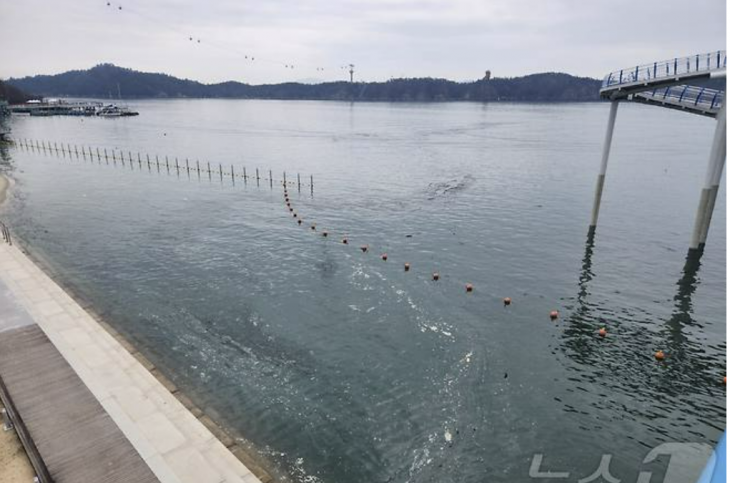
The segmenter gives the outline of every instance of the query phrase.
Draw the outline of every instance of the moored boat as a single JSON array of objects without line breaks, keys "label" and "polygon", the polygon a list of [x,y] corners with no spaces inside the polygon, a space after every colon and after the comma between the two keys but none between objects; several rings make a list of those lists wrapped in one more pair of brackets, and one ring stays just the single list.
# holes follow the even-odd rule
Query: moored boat
[{"label": "moored boat", "polygon": [[103,107],[97,111],[96,115],[102,117],[121,117],[134,116],[139,115],[139,113],[130,109],[125,106],[119,106],[111,104]]}]

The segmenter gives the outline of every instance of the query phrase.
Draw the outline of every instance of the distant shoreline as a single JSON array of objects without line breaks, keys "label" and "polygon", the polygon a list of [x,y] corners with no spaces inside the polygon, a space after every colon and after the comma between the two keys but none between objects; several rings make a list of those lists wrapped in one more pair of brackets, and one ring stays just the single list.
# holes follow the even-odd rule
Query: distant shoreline
[{"label": "distant shoreline", "polygon": [[484,77],[468,81],[458,81],[430,77],[389,79],[385,81],[328,81],[314,84],[298,82],[286,82],[254,85],[238,81],[228,81],[209,84],[160,73],[142,72],[109,64],[100,64],[89,69],[70,71],[53,75],[41,75],[7,79],[5,83],[32,96],[57,97],[61,96],[84,97],[103,99],[185,98],[256,99],[293,100],[326,100],[358,102],[581,102],[598,100],[601,80],[556,72],[545,72],[516,77],[496,77],[487,72]]},{"label": "distant shoreline", "polygon": [[127,97],[119,99],[112,99],[101,97],[74,95],[48,95],[43,98],[48,99],[98,101],[110,104],[123,104],[136,101],[152,101],[203,100],[238,101],[280,101],[303,102],[329,102],[375,104],[453,104],[488,104],[492,103],[507,104],[575,104],[601,103],[610,102],[604,99],[571,100],[567,101],[559,100],[513,100],[509,99],[491,100],[464,100],[460,99],[442,100],[409,100],[363,99],[359,100],[302,98],[302,99],[262,97]]}]

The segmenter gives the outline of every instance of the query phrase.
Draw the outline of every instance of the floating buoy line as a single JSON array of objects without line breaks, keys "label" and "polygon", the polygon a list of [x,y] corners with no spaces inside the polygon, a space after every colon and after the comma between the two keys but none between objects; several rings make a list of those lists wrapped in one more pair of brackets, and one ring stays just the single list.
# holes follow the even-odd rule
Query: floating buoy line
[{"label": "floating buoy line", "polygon": [[[282,182],[283,194],[283,198],[287,209],[297,221],[298,226],[303,224],[302,215],[296,211],[291,199],[288,185]],[[663,350],[659,350],[654,353],[654,357],[658,363],[664,362],[667,357]],[[557,323],[560,317],[560,312],[557,310],[551,310],[547,315],[550,320]],[[608,335],[608,331],[603,323],[597,332],[598,339],[605,339]],[[432,272],[430,276],[430,280],[435,283],[441,283],[441,274],[438,272]],[[474,284],[468,282],[464,284],[466,294],[472,294],[476,290]],[[502,302],[505,309],[512,306],[513,301],[511,297],[503,297]],[[339,238],[342,245],[349,245],[350,240],[346,234],[342,234]],[[363,254],[367,254],[371,249],[370,244],[362,244],[359,248]],[[412,268],[411,262],[403,262],[403,268],[404,272],[410,272]],[[384,262],[388,262],[390,259],[387,253],[383,253],[378,257]],[[317,232],[317,224],[310,221],[310,232]],[[328,237],[332,232],[324,229],[322,232],[323,237]],[[726,384],[726,378],[723,378],[722,384]]]},{"label": "floating buoy line", "polygon": [[[167,174],[175,173],[179,176],[182,172],[188,175],[195,174],[199,177],[206,174],[211,180],[215,176],[222,181],[229,178],[234,186],[237,178],[245,183],[255,182],[257,186],[268,184],[273,189],[274,183],[282,187],[285,207],[299,226],[308,226],[311,233],[320,233],[323,238],[330,238],[333,233],[327,230],[318,231],[317,224],[313,222],[305,223],[301,215],[296,211],[289,193],[289,188],[295,188],[300,192],[303,187],[308,188],[313,195],[314,189],[313,175],[308,183],[301,183],[301,177],[298,173],[296,181],[287,180],[285,171],[281,179],[275,179],[271,170],[263,170],[256,168],[250,173],[245,166],[236,171],[234,165],[224,168],[221,162],[216,166],[207,161],[202,164],[197,158],[194,163],[188,158],[143,154],[138,152],[134,156],[131,151],[126,151],[81,145],[25,139],[16,139],[11,141],[11,146],[16,146],[23,150],[57,156],[70,159],[75,158],[112,166],[120,165],[131,170],[146,170],[151,173],[153,168],[159,173],[164,170]],[[660,348],[652,354],[657,363],[664,363],[668,355]],[[475,285],[467,281],[463,286],[467,295],[476,292]],[[435,283],[443,283],[440,272],[431,272],[430,280]],[[605,339],[608,335],[608,330],[602,325],[597,332],[599,339]],[[552,310],[547,314],[550,320],[557,322],[560,314],[558,310]],[[338,237],[342,245],[350,246],[350,240],[345,233]],[[512,297],[503,297],[502,302],[505,309],[512,306]],[[411,262],[403,262],[403,272],[411,272],[413,267]],[[363,254],[367,254],[371,249],[370,245],[363,244],[358,247]],[[379,257],[382,262],[389,262],[390,258],[386,252],[382,252]],[[726,384],[726,377],[721,383]]]},{"label": "floating buoy line", "polygon": [[[283,190],[283,199],[286,209],[299,226],[305,224],[303,216],[294,207],[287,183],[282,183],[281,186]],[[318,230],[318,224],[308,219],[306,225],[311,233],[320,233],[323,238],[331,238],[331,235],[336,235],[330,230]],[[476,292],[476,288],[474,284],[466,281],[463,285],[466,294],[472,294]],[[339,241],[343,245],[350,245],[350,240],[347,234],[343,233],[338,236],[332,236]],[[440,272],[431,272],[430,277],[431,282],[438,283],[443,283]],[[363,254],[367,254],[372,251],[372,247],[368,244],[361,244],[358,248]],[[381,261],[390,263],[391,259],[387,252],[381,252],[378,257]],[[411,272],[413,267],[411,262],[407,261],[402,264],[403,272]],[[505,308],[509,307],[513,304],[511,297],[506,297],[501,300]],[[558,311],[554,310],[549,313],[549,318],[555,321],[558,317]]]}]

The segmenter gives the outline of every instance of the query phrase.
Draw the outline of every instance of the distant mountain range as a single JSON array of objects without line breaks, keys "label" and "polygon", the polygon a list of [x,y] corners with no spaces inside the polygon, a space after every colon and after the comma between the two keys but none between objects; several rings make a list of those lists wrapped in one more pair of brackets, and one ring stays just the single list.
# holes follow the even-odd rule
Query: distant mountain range
[{"label": "distant mountain range", "polygon": [[496,78],[467,82],[459,82],[434,78],[411,78],[395,79],[384,82],[328,82],[317,84],[289,83],[254,85],[233,81],[214,84],[207,84],[163,74],[141,72],[108,64],[101,64],[87,70],[76,70],[54,75],[40,75],[6,80],[8,84],[35,96],[64,97],[117,98],[120,91],[123,98],[225,98],[307,100],[378,101],[402,102],[415,101],[423,102],[438,101],[521,101],[544,102],[574,102],[598,100],[599,80],[573,76],[563,73],[543,73],[511,78]]}]

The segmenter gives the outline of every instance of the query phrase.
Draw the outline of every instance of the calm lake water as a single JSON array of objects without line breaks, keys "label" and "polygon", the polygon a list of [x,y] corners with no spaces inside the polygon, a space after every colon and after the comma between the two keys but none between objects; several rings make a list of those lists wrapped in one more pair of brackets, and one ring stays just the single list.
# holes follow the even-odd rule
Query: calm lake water
[{"label": "calm lake water", "polygon": [[[99,311],[195,399],[247,439],[291,481],[332,483],[527,482],[534,453],[544,454],[541,470],[569,472],[570,477],[549,481],[576,481],[595,472],[604,454],[612,455],[610,473],[625,482],[635,482],[639,470],[662,472],[667,460],[641,464],[650,449],[667,442],[715,443],[725,425],[726,193],[721,189],[705,254],[699,263],[685,261],[714,127],[714,120],[646,106],[621,105],[598,229],[594,240],[586,236],[608,104],[355,104],[327,102],[167,100],[133,102],[140,117],[114,119],[13,117],[13,137],[114,149],[141,154],[142,165],[47,154],[14,148],[3,152],[2,168],[16,183],[0,215],[27,245],[60,272],[63,281],[86,295]],[[251,173],[314,177],[314,190],[289,188],[293,206],[306,223],[299,227],[284,205],[282,186],[235,178],[146,167],[145,154],[174,157]],[[652,357],[659,348],[669,355],[662,365]],[[547,317],[553,308],[561,312],[557,323]],[[610,335],[602,340],[596,332],[605,325]]]}]

